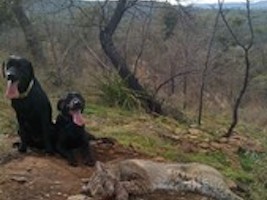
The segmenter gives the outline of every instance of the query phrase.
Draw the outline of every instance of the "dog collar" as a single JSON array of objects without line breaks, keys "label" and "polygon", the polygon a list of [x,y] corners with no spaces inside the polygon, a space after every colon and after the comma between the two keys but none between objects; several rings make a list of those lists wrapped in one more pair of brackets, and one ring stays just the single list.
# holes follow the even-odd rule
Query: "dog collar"
[{"label": "dog collar", "polygon": [[34,84],[34,80],[32,79],[29,84],[28,87],[25,92],[24,92],[19,95],[19,98],[23,98],[27,97],[31,90]]}]

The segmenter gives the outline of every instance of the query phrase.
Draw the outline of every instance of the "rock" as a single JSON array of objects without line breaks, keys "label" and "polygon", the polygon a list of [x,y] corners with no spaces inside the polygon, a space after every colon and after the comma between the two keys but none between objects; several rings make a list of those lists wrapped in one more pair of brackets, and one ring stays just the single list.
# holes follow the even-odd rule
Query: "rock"
[{"label": "rock", "polygon": [[154,160],[158,162],[162,162],[166,161],[165,158],[158,156],[153,159]]},{"label": "rock", "polygon": [[207,143],[203,142],[199,144],[199,148],[200,147],[203,149],[207,149],[211,146]]},{"label": "rock", "polygon": [[200,137],[197,135],[190,135],[186,137],[189,139],[196,140]]},{"label": "rock", "polygon": [[175,128],[174,132],[176,133],[174,134],[184,135],[188,133],[187,131],[182,129],[183,128],[177,128],[179,127]]},{"label": "rock", "polygon": [[237,187],[237,185],[234,181],[230,180],[227,179],[226,181],[229,188],[234,189],[238,188]]},{"label": "rock", "polygon": [[54,184],[57,185],[61,185],[63,183],[60,181],[55,181]]},{"label": "rock", "polygon": [[81,181],[84,185],[85,184],[89,182],[90,178],[82,178]]},{"label": "rock", "polygon": [[69,200],[92,200],[94,199],[85,195],[79,194],[77,195],[70,196],[66,199]]},{"label": "rock", "polygon": [[47,198],[50,198],[50,194],[48,193],[47,193],[43,195]]},{"label": "rock", "polygon": [[216,149],[219,150],[223,149],[222,148],[222,145],[216,142],[211,142],[211,146]]},{"label": "rock", "polygon": [[190,126],[188,127],[193,128],[198,128],[200,126],[197,124],[190,124]]},{"label": "rock", "polygon": [[181,143],[180,147],[183,152],[188,153],[197,152],[198,150],[195,144],[192,142],[185,140]]},{"label": "rock", "polygon": [[222,138],[220,138],[219,141],[221,143],[228,143],[228,138],[224,137]]},{"label": "rock", "polygon": [[196,128],[191,128],[188,130],[191,135],[200,136],[203,134],[203,131],[200,130]]},{"label": "rock", "polygon": [[11,180],[15,181],[22,184],[27,182],[28,180],[26,177],[22,176],[14,176],[10,178],[12,179]]}]

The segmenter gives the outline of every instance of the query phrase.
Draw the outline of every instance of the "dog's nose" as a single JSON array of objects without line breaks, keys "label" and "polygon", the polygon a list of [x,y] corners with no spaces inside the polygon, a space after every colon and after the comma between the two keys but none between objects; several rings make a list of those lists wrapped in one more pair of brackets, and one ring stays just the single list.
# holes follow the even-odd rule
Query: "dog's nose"
[{"label": "dog's nose", "polygon": [[80,110],[82,108],[82,104],[80,100],[77,98],[75,98],[70,102],[69,107],[71,110]]},{"label": "dog's nose", "polygon": [[14,82],[18,79],[17,78],[14,74],[11,74],[7,73],[7,80],[12,80],[10,81]]},{"label": "dog's nose", "polygon": [[13,82],[17,80],[18,80],[18,76],[16,68],[12,66],[13,67],[8,68],[5,72],[5,73],[7,80],[11,80]]},{"label": "dog's nose", "polygon": [[75,98],[73,101],[73,105],[79,105],[80,103],[79,99]]},{"label": "dog's nose", "polygon": [[81,99],[76,98],[72,100],[74,101],[72,103],[74,108],[80,108],[82,105],[81,101],[79,100]]}]

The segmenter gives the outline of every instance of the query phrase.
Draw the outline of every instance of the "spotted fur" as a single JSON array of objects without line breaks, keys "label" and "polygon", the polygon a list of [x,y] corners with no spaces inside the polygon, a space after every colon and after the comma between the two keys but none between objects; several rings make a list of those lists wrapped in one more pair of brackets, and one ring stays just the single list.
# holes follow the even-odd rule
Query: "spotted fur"
[{"label": "spotted fur", "polygon": [[179,192],[183,191],[194,192],[219,200],[243,200],[242,198],[233,193],[225,182],[222,174],[210,166],[197,163],[161,163],[148,160],[134,159],[125,160],[116,162],[105,165],[99,162],[96,163],[96,170],[90,178],[87,184],[83,186],[83,191],[97,199],[101,199],[114,196],[116,200],[128,200],[129,195],[141,195],[152,192],[156,190],[170,190]]}]

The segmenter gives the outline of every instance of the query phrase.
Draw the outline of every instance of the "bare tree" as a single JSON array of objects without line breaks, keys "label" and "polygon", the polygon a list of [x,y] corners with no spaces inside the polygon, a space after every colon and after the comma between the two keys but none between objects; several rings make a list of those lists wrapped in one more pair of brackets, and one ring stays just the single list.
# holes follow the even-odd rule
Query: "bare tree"
[{"label": "bare tree", "polygon": [[26,41],[34,60],[37,61],[39,62],[37,63],[44,63],[46,59],[43,53],[43,49],[41,43],[35,30],[31,22],[23,9],[22,0],[18,0],[8,1],[6,0],[5,3],[7,3],[9,7],[12,11],[21,28],[22,29],[25,36]]},{"label": "bare tree", "polygon": [[141,30],[141,42],[139,50],[137,54],[137,55],[134,66],[134,75],[136,75],[137,68],[140,60],[143,54],[148,37],[150,25],[152,20],[152,14],[154,3],[155,2],[152,2],[150,7],[149,12],[146,16],[146,19],[143,24]]},{"label": "bare tree", "polygon": [[215,22],[214,23],[213,28],[210,39],[208,44],[208,48],[206,56],[205,65],[204,63],[204,68],[201,75],[201,79],[200,94],[199,99],[198,116],[198,125],[201,125],[203,109],[203,101],[204,93],[206,82],[206,78],[209,66],[210,58],[211,54],[212,46],[213,45],[215,36],[218,23],[220,14],[220,12],[218,12],[215,18]]},{"label": "bare tree", "polygon": [[237,46],[238,46],[242,49],[243,53],[245,68],[244,75],[243,84],[238,95],[234,104],[232,116],[232,121],[229,128],[227,132],[224,136],[226,137],[230,137],[233,133],[233,131],[237,124],[239,119],[238,114],[239,108],[243,97],[247,89],[250,75],[250,65],[251,65],[249,57],[249,53],[253,45],[254,37],[254,33],[251,19],[250,6],[250,1],[246,0],[246,16],[248,24],[249,31],[250,33],[250,37],[247,43],[241,41],[234,32],[232,28],[228,22],[225,15],[223,11],[223,4],[224,0],[218,0],[219,10],[221,16],[223,21],[231,35],[235,42]]},{"label": "bare tree", "polygon": [[[138,0],[134,0],[130,1],[126,0],[119,0],[114,11],[113,15],[107,20],[107,16],[103,16],[104,21],[108,21],[100,26],[100,34],[99,36],[101,45],[104,51],[107,56],[111,61],[111,62],[118,72],[121,78],[125,80],[130,88],[141,94],[141,100],[144,102],[145,106],[149,111],[161,114],[162,112],[161,104],[154,99],[152,95],[148,94],[148,93],[139,82],[138,80],[130,70],[126,61],[123,57],[118,51],[113,41],[113,36],[125,12],[131,7],[135,5]],[[105,13],[103,6],[102,8],[102,13]],[[104,5],[108,2],[106,1]]]}]

